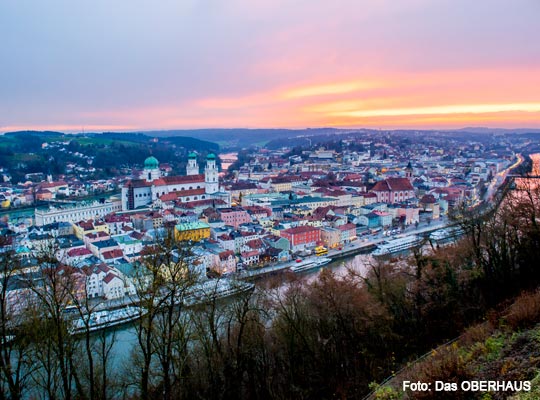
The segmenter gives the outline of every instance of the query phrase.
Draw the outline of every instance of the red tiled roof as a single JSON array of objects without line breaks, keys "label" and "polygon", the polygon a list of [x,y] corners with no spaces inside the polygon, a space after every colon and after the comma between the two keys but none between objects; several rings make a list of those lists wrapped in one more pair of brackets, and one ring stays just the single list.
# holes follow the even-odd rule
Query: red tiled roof
[{"label": "red tiled roof", "polygon": [[124,255],[122,250],[120,249],[114,249],[109,251],[103,252],[103,258],[106,259],[111,259],[120,258]]},{"label": "red tiled roof", "polygon": [[63,181],[60,181],[56,182],[46,182],[40,183],[40,187],[45,189],[46,188],[53,188],[62,186],[66,186],[69,185],[65,182]]},{"label": "red tiled roof", "polygon": [[219,253],[219,258],[222,260],[229,258],[231,256],[235,257],[234,256],[234,252],[230,250],[228,250]]},{"label": "red tiled roof", "polygon": [[407,178],[387,178],[387,179],[377,182],[372,189],[373,192],[396,191],[403,191],[414,190],[410,182]]},{"label": "red tiled roof", "polygon": [[112,273],[109,273],[104,277],[103,281],[106,283],[110,283],[113,279],[118,278],[118,276]]},{"label": "red tiled roof", "polygon": [[131,180],[128,180],[125,185],[125,187],[131,187],[135,188],[146,187],[150,187],[152,184],[152,182],[149,182],[143,179],[135,179]]},{"label": "red tiled roof", "polygon": [[105,237],[109,237],[109,236],[106,232],[100,231],[97,232],[84,235],[90,239],[101,238]]},{"label": "red tiled roof", "polygon": [[204,205],[212,206],[213,204],[217,205],[221,205],[226,204],[224,200],[218,199],[205,199],[203,200],[189,201],[181,204],[180,206],[184,207],[189,207],[191,208],[199,206],[206,206]]},{"label": "red tiled roof", "polygon": [[81,220],[76,224],[84,230],[93,230],[94,228],[94,226],[92,222],[88,221]]},{"label": "red tiled roof", "polygon": [[199,189],[183,190],[170,192],[170,193],[162,195],[159,200],[166,201],[171,201],[175,200],[180,197],[185,197],[189,196],[202,195],[206,193],[205,189],[201,188]]},{"label": "red tiled roof", "polygon": [[355,230],[356,230],[356,225],[352,223],[348,223],[346,224],[338,227],[338,228],[340,231]]},{"label": "red tiled roof", "polygon": [[168,176],[157,179],[149,182],[144,179],[134,179],[127,182],[125,186],[127,187],[131,186],[136,188],[138,187],[161,186],[180,184],[195,183],[205,183],[205,178],[204,174],[196,174],[198,175],[180,176]]},{"label": "red tiled roof", "polygon": [[263,243],[261,239],[255,239],[250,241],[249,241],[245,244],[249,247],[253,249],[259,249],[263,247]]},{"label": "red tiled roof", "polygon": [[83,256],[92,254],[88,249],[84,248],[73,248],[75,249],[70,249],[67,253],[68,257]]},{"label": "red tiled roof", "polygon": [[431,194],[425,194],[420,201],[420,203],[427,204],[434,204],[436,201],[435,196]]},{"label": "red tiled roof", "polygon": [[300,226],[292,228],[291,228],[281,231],[290,234],[297,234],[309,232],[314,231],[316,231],[320,229],[315,227],[309,226]]},{"label": "red tiled roof", "polygon": [[259,253],[256,251],[251,251],[247,252],[241,253],[241,255],[243,258],[247,258],[253,256],[257,256]]}]

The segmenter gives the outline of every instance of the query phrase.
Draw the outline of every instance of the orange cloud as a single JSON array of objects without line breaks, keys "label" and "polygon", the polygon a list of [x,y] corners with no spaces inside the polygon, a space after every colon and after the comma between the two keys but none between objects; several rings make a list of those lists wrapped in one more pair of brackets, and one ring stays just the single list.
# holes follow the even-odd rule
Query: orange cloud
[{"label": "orange cloud", "polygon": [[68,123],[53,125],[13,126],[0,128],[4,131],[19,129],[55,129],[79,132],[83,126],[88,130],[131,130],[220,127],[284,127],[297,128],[317,126],[423,128],[440,127],[457,127],[475,124],[510,127],[526,126],[535,127],[540,125],[540,95],[536,88],[540,86],[540,73],[534,68],[509,68],[486,70],[453,70],[422,73],[398,73],[391,71],[380,71],[370,74],[333,76],[325,79],[321,76],[309,82],[274,85],[259,91],[253,91],[244,95],[227,97],[211,96],[190,100],[134,109],[96,110],[71,115]]},{"label": "orange cloud", "polygon": [[335,112],[330,114],[335,116],[352,117],[375,117],[396,116],[419,115],[441,115],[452,114],[483,113],[493,113],[514,111],[531,112],[540,112],[540,103],[519,103],[517,104],[481,104],[459,105],[434,106],[430,107],[418,107],[391,109],[373,109]]},{"label": "orange cloud", "polygon": [[368,89],[372,89],[377,87],[381,84],[374,81],[352,81],[350,82],[341,82],[318,85],[311,85],[289,89],[285,91],[282,95],[285,99],[307,97],[327,95],[334,95],[355,92]]}]

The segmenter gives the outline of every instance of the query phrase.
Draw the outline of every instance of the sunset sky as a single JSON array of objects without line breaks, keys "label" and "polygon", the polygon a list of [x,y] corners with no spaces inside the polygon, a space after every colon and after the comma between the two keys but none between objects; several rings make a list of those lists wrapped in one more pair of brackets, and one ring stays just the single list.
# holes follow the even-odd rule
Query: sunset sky
[{"label": "sunset sky", "polygon": [[458,128],[467,126],[512,127],[540,127],[540,0],[331,0],[100,0],[86,1],[60,0],[8,0],[0,2],[0,132],[23,129],[53,129],[67,131],[85,131],[241,127],[283,127]]}]

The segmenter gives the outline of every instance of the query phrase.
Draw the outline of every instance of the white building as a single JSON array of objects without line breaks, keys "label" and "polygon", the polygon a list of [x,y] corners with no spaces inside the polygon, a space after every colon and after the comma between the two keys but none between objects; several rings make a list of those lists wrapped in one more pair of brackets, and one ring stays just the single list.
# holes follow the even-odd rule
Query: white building
[{"label": "white building", "polygon": [[208,155],[204,174],[199,174],[199,168],[197,164],[195,153],[190,153],[186,170],[187,176],[161,176],[158,160],[154,157],[149,157],[145,160],[144,169],[139,179],[129,180],[122,189],[122,210],[131,210],[150,205],[164,195],[171,193],[178,193],[178,197],[181,197],[183,201],[194,201],[210,199],[212,194],[219,192],[219,177],[216,162],[216,157],[213,153]]},{"label": "white building", "polygon": [[51,206],[45,210],[35,209],[35,222],[36,226],[41,226],[57,222],[73,222],[85,219],[101,218],[110,213],[121,211],[122,207],[121,201],[115,200],[102,203],[97,201],[91,203],[85,202],[81,202],[74,205],[61,205]]}]

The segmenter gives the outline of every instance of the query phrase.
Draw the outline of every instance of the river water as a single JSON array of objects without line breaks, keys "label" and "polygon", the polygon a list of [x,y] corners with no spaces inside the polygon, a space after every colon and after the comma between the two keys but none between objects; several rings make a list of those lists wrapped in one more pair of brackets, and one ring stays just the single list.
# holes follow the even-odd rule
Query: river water
[{"label": "river water", "polygon": [[[334,261],[318,269],[299,274],[300,279],[310,282],[315,280],[323,268],[329,269],[337,275],[340,276],[347,274],[349,269],[365,277],[371,259],[371,255],[358,255]],[[114,365],[119,366],[126,365],[133,349],[137,344],[137,339],[135,327],[133,323],[121,326],[110,332],[111,338],[114,334],[113,355]],[[261,279],[258,284],[263,284],[265,279]],[[285,288],[285,282],[282,287]]]}]

